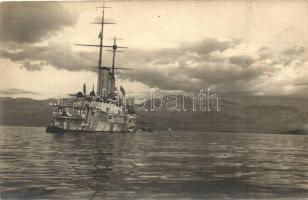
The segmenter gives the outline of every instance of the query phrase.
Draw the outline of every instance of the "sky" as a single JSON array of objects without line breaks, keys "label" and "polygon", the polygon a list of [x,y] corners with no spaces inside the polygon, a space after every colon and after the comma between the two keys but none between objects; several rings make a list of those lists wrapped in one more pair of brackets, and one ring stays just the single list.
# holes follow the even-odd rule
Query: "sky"
[{"label": "sky", "polygon": [[[249,1],[240,0],[228,1],[219,0],[205,1],[123,1],[117,0],[107,4],[113,8],[106,10],[106,21],[117,23],[113,25],[106,25],[104,35],[106,45],[112,44],[111,38],[116,37],[121,38],[117,44],[129,47],[122,53],[118,53],[116,63],[117,67],[130,67],[133,71],[120,71],[118,75],[118,85],[122,85],[130,96],[134,96],[152,91],[181,91],[192,92],[209,89],[219,92],[239,92],[254,95],[276,95],[307,96],[308,82],[308,3],[304,1],[269,0]],[[89,92],[97,81],[95,68],[98,58],[98,48],[76,46],[75,43],[98,44],[99,26],[90,23],[99,20],[101,9],[95,8],[102,5],[98,2],[1,2],[0,7],[0,96],[23,97],[38,99],[55,98],[80,91],[84,82]],[[111,66],[111,53],[104,50],[104,66]]]}]

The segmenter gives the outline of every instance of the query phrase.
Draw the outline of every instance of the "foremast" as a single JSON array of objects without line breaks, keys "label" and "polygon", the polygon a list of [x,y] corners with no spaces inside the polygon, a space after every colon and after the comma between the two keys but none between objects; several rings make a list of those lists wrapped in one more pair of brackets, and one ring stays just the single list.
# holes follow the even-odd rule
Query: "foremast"
[{"label": "foremast", "polygon": [[[113,45],[104,45],[104,25],[109,24],[116,24],[109,22],[105,22],[105,9],[110,7],[105,6],[105,2],[103,2],[103,6],[101,7],[96,7],[98,8],[102,8],[102,14],[101,21],[99,22],[94,22],[91,24],[98,24],[101,26],[99,36],[100,42],[99,40],[99,45],[85,44],[76,44],[80,46],[99,47],[99,54],[97,70],[98,77],[97,80],[97,90],[96,95],[106,97],[114,95],[115,80],[116,78],[115,77],[116,69],[130,70],[132,69],[126,68],[116,68],[115,65],[115,60],[116,52],[124,52],[116,49],[121,48],[128,48],[121,46],[117,46],[117,42],[116,44],[117,38],[115,37],[113,38],[114,42]],[[104,47],[111,48],[113,49],[108,51],[112,51],[113,55],[112,62],[112,68],[107,67],[103,65],[103,49]]]},{"label": "foremast", "polygon": [[99,52],[98,69],[98,74],[97,89],[97,93],[98,95],[102,95],[102,82],[101,84],[102,77],[101,79],[102,74],[103,66],[102,68],[103,51],[103,45],[104,25],[107,24],[115,24],[113,23],[109,23],[105,22],[105,8],[111,8],[105,6],[105,2],[103,2],[103,7],[99,7],[97,8],[102,8],[102,15],[101,22],[96,24],[100,24],[101,26],[101,28],[99,36],[100,39]]}]

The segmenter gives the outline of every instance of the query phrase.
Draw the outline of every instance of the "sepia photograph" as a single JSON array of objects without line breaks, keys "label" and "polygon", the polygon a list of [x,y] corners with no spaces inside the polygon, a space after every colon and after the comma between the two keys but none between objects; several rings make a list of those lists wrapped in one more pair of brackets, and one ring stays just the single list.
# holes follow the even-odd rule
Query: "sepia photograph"
[{"label": "sepia photograph", "polygon": [[0,1],[0,200],[65,199],[113,199],[190,200],[199,199],[280,199],[287,200],[308,199],[308,0],[300,0],[117,0],[59,1]]}]

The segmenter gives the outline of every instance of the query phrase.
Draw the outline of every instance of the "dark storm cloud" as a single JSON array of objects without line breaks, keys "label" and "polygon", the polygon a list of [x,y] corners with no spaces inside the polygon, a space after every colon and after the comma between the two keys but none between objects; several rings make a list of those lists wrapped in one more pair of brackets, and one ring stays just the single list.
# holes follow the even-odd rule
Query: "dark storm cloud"
[{"label": "dark storm cloud", "polygon": [[[246,67],[246,69],[242,68],[242,63],[247,63],[249,59],[245,56],[237,58],[239,65],[234,64],[230,62],[228,57],[221,55],[224,51],[236,47],[235,41],[221,41],[212,38],[205,39],[198,43],[186,45],[184,44],[177,48],[170,48],[152,51],[145,51],[128,49],[127,53],[118,55],[117,66],[122,67],[131,67],[137,69],[133,71],[128,71],[122,74],[122,78],[128,79],[141,82],[151,87],[155,87],[166,90],[175,90],[179,89],[186,90],[193,90],[202,87],[214,85],[222,82],[231,81],[242,79],[252,78],[256,74]],[[23,67],[30,71],[37,70],[41,70],[43,66],[50,65],[59,69],[64,69],[72,71],[85,70],[93,70],[97,60],[97,53],[82,51],[73,51],[70,45],[52,43],[47,46],[37,46],[25,44],[17,46],[12,45],[4,49],[0,49],[0,56],[11,60],[18,63]]]},{"label": "dark storm cloud", "polygon": [[12,88],[8,88],[6,89],[1,89],[0,92],[1,95],[19,95],[28,94],[32,94],[37,95],[41,93],[39,93],[27,90],[21,89]]},{"label": "dark storm cloud", "polygon": [[41,70],[43,66],[50,65],[56,68],[60,69],[64,69],[72,71],[88,70],[92,70],[96,63],[96,59],[97,55],[95,53],[84,51],[73,51],[70,45],[52,43],[47,46],[42,46],[24,45],[18,46],[19,50],[15,51],[9,50],[17,48],[17,47],[12,47],[5,49],[0,49],[0,57],[10,59],[11,61],[19,63],[21,67],[25,68],[30,71]]},{"label": "dark storm cloud", "polygon": [[[47,46],[36,46],[27,44],[19,45],[10,45],[5,48],[0,49],[0,57],[9,59],[12,61],[20,63],[21,66],[29,70],[40,70],[44,65],[48,64],[60,69],[64,69],[73,71],[84,70],[92,70],[91,66],[95,66],[97,61],[97,53],[82,51],[73,51],[70,45],[52,43]],[[202,59],[220,59],[208,55],[211,53],[217,51],[223,51],[228,48],[232,48],[233,44],[232,42],[220,41],[211,38],[201,41],[201,44],[197,43],[188,47],[183,45],[182,47],[177,49],[173,48],[154,51],[131,50],[124,54],[124,60],[138,62],[134,65],[143,65],[148,63],[152,63],[156,65],[162,65],[169,64],[173,62],[182,62],[184,67],[187,57],[202,57]],[[205,50],[202,51],[202,44]],[[202,52],[202,55],[198,54]],[[193,55],[197,53],[197,56]]]},{"label": "dark storm cloud", "polygon": [[244,67],[248,67],[249,65],[253,63],[253,59],[249,56],[245,55],[241,55],[239,56],[234,56],[230,57],[230,63]]},{"label": "dark storm cloud", "polygon": [[30,43],[38,42],[51,36],[57,33],[54,33],[66,26],[70,26],[76,23],[77,17],[73,14],[66,10],[61,3],[53,2],[2,2],[0,5],[0,40],[3,42]]},{"label": "dark storm cloud", "polygon": [[[186,45],[184,44],[178,48],[158,50],[156,51],[146,52],[130,51],[125,57],[132,67],[137,69],[136,70],[127,72],[121,76],[123,78],[144,83],[150,87],[156,87],[163,90],[180,90],[193,91],[207,88],[240,87],[243,91],[248,84],[242,84],[245,82],[253,80],[261,75],[258,68],[249,66],[254,63],[254,59],[247,55],[231,56],[226,56],[223,51],[231,50],[235,48],[240,44],[236,41],[220,41],[212,38],[210,39],[206,39],[198,43]],[[119,64],[125,65],[125,62]],[[136,56],[138,53],[139,57]]]},{"label": "dark storm cloud", "polygon": [[239,48],[240,43],[236,41],[223,41],[207,39],[197,44],[182,45],[178,48],[144,52],[130,50],[126,55],[121,65],[125,66],[125,63],[130,63],[130,66],[137,70],[126,72],[120,76],[123,78],[144,83],[150,87],[157,88],[164,90],[177,90],[194,91],[209,88],[213,88],[222,91],[254,92],[256,84],[260,82],[261,78],[269,79],[286,67],[290,67],[290,63],[297,66],[303,66],[303,62],[301,56],[305,50],[301,47],[290,48],[283,51],[278,52],[266,47],[259,49],[254,57],[247,55],[229,55],[226,51],[231,52]]},{"label": "dark storm cloud", "polygon": [[[303,54],[304,49],[300,47],[292,48],[282,51],[276,52],[266,47],[259,49],[254,57],[242,54],[236,54],[237,50],[241,44],[237,41],[221,41],[213,39],[205,39],[199,43],[189,44],[183,44],[176,48],[169,48],[157,50],[152,50],[128,49],[122,54],[118,54],[116,62],[116,66],[133,68],[136,70],[130,71],[120,71],[120,78],[134,81],[141,82],[152,88],[158,88],[162,90],[173,90],[196,91],[202,89],[212,88],[221,91],[254,92],[257,81],[260,81],[260,77],[266,77],[270,78],[281,71],[284,67],[289,66],[287,63],[295,63],[300,66],[299,55]],[[50,65],[59,69],[64,69],[72,71],[85,70],[94,70],[93,66],[97,64],[98,53],[83,51],[74,51],[71,45],[67,44],[54,44],[52,43],[47,46],[35,46],[26,44],[17,46],[10,46],[4,49],[0,49],[0,56],[21,64],[21,66],[29,70],[41,70],[43,66]],[[108,62],[104,61],[105,66],[110,66],[110,58]],[[111,57],[105,53],[104,58]]]}]

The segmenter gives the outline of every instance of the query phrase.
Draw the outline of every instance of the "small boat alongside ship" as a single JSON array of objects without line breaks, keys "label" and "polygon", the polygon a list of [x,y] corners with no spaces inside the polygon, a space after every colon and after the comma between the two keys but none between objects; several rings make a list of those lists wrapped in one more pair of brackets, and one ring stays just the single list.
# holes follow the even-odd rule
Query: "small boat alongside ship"
[{"label": "small boat alongside ship", "polygon": [[[53,133],[78,132],[80,133],[93,132],[136,132],[136,120],[137,116],[134,107],[134,98],[126,98],[126,93],[123,87],[118,88],[116,84],[116,70],[132,70],[127,68],[115,68],[115,58],[116,54],[120,48],[126,48],[117,45],[117,40],[115,37],[112,45],[104,45],[103,33],[105,24],[113,24],[111,23],[105,22],[104,8],[105,9],[105,4],[102,8],[102,17],[100,22],[96,22],[93,24],[99,24],[101,28],[99,36],[99,45],[78,44],[80,46],[99,47],[99,54],[97,70],[97,76],[98,74],[96,93],[94,90],[94,84],[91,92],[87,93],[87,89],[85,83],[83,86],[83,91],[75,94],[72,94],[65,98],[58,99],[57,103],[53,104],[52,119],[50,125],[46,127],[46,132]],[[102,53],[105,48],[109,48],[113,55],[111,68],[103,65],[103,58]]]}]

